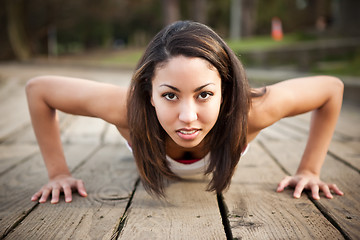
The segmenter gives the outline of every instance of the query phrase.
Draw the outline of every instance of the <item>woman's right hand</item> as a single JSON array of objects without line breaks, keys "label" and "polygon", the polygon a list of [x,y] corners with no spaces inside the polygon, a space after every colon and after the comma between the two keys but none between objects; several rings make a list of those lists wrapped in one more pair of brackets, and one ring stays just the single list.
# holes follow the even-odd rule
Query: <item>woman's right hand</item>
[{"label": "woman's right hand", "polygon": [[58,175],[52,179],[37,192],[32,196],[31,200],[36,202],[39,198],[39,203],[45,203],[50,195],[51,193],[51,204],[55,204],[59,202],[59,197],[61,192],[63,192],[65,196],[65,202],[70,203],[72,200],[72,191],[76,189],[81,196],[86,197],[87,193],[84,184],[82,180],[73,178],[71,175]]}]

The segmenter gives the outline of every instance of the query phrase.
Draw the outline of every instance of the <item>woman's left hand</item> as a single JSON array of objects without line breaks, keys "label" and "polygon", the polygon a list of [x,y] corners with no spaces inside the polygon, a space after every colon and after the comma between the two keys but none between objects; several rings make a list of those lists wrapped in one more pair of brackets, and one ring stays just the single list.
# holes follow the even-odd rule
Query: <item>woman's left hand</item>
[{"label": "woman's left hand", "polygon": [[319,190],[323,192],[327,198],[332,199],[333,197],[331,191],[341,196],[344,194],[335,184],[326,183],[320,180],[319,176],[311,173],[300,173],[302,174],[297,174],[293,176],[286,176],[279,184],[277,188],[277,192],[282,192],[285,188],[289,186],[295,188],[294,192],[293,194],[294,198],[300,198],[301,194],[304,189],[311,190],[313,199],[318,200],[320,199]]}]

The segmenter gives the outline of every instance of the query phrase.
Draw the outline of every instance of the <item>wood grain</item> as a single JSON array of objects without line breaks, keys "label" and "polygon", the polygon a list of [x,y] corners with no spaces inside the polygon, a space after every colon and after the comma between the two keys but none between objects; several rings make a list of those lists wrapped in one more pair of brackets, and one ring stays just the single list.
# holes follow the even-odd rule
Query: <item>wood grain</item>
[{"label": "wood grain", "polygon": [[166,200],[161,201],[147,194],[141,185],[137,189],[127,216],[125,225],[119,239],[224,239],[226,238],[215,194],[205,191],[208,180],[197,180],[172,183],[166,190],[167,197]]},{"label": "wood grain", "polygon": [[280,181],[284,174],[276,164],[272,160],[261,148],[257,143],[253,143],[249,152],[241,160],[237,170],[233,178],[229,191],[224,194],[224,199],[229,211],[228,215],[232,233],[234,238],[241,239],[331,239],[342,238],[341,234],[334,228],[308,199],[304,196],[300,199],[292,199],[292,191],[286,191],[282,193],[276,193],[275,190],[278,182]]},{"label": "wood grain", "polygon": [[[31,196],[43,185],[48,181],[46,170],[41,157],[39,153],[29,160],[7,172],[0,177],[0,217],[1,221],[0,230],[0,237],[10,228],[28,214],[36,204],[36,203],[30,201]],[[68,161],[69,168],[73,169],[81,163],[87,155],[88,155],[96,148],[86,145],[74,145],[72,146],[66,146],[65,151]]]},{"label": "wood grain", "polygon": [[[334,199],[329,200],[322,196],[321,200],[315,202],[323,209],[323,211],[336,221],[347,235],[355,239],[360,235],[360,228],[355,226],[360,226],[360,204],[358,199],[360,198],[360,176],[358,172],[353,169],[329,156],[327,156],[321,173],[321,177],[324,182],[336,183],[345,194],[346,197],[334,196]],[[265,146],[287,171],[294,175],[296,170],[306,143],[296,141],[278,142],[270,142],[264,142]]]},{"label": "wood grain", "polygon": [[[7,239],[20,239],[26,236],[27,239],[47,239],[51,238],[62,239],[86,239],[90,238],[95,239],[110,239],[113,234],[117,229],[119,221],[123,214],[128,201],[132,193],[137,177],[134,161],[126,148],[114,145],[104,147],[86,161],[75,173],[76,176],[84,180],[89,194],[87,198],[83,198],[75,194],[73,202],[69,204],[65,203],[62,198],[61,203],[53,205],[48,202],[40,205],[27,216],[15,230],[8,235]],[[40,229],[35,232],[34,229]],[[84,150],[79,148],[78,151]]]}]

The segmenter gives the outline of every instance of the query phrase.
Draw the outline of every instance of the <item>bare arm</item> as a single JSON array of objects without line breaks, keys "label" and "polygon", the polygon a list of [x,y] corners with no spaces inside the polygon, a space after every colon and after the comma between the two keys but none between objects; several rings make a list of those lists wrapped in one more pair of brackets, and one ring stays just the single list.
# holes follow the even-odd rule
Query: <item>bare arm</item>
[{"label": "bare arm", "polygon": [[250,113],[249,121],[253,123],[249,124],[249,132],[256,132],[272,124],[282,118],[312,111],[312,117],[309,135],[305,150],[296,174],[294,177],[287,177],[281,181],[278,187],[278,191],[282,191],[287,186],[295,186],[294,197],[299,198],[304,188],[312,191],[314,199],[319,199],[319,188],[323,191],[328,198],[332,198],[330,190],[334,190],[337,194],[342,195],[342,193],[335,185],[323,183],[319,178],[321,168],[323,164],[336,124],[340,111],[342,103],[343,89],[343,83],[337,78],[325,76],[301,78],[282,82],[268,87],[268,92],[262,99],[254,100],[253,109]]},{"label": "bare arm", "polygon": [[116,125],[119,128],[127,128],[126,113],[126,88],[121,88],[116,86],[79,79],[53,76],[44,76],[31,79],[26,86],[26,90],[29,109],[34,130],[48,173],[50,182],[33,196],[32,200],[36,200],[40,197],[40,202],[45,202],[49,195],[52,194],[52,203],[58,202],[59,195],[60,191],[64,191],[66,202],[71,202],[71,189],[77,189],[82,196],[86,196],[86,192],[82,181],[72,178],[69,170],[67,166],[61,143],[58,123],[57,119],[56,110],[60,110],[64,112],[79,115],[98,117]]}]

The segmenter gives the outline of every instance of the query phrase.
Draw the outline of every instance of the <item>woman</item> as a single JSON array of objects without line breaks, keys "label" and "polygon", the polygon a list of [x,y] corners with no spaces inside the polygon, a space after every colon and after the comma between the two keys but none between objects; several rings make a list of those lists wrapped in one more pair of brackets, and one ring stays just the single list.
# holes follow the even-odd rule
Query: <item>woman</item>
[{"label": "woman", "polygon": [[26,88],[33,127],[47,168],[50,181],[32,197],[32,201],[46,202],[47,198],[52,194],[52,203],[58,203],[60,191],[64,192],[66,202],[70,202],[72,190],[77,190],[83,196],[87,195],[83,182],[72,177],[67,167],[61,144],[55,109],[68,113],[102,118],[106,121],[115,125],[132,148],[141,179],[146,190],[159,196],[164,195],[164,180],[179,178],[189,174],[201,173],[213,175],[207,190],[221,192],[227,188],[241,155],[259,132],[282,118],[312,111],[313,115],[308,142],[296,175],[283,179],[279,184],[277,191],[281,191],[288,186],[295,187],[294,197],[299,198],[303,189],[310,189],[314,199],[319,199],[319,190],[322,190],[327,198],[332,198],[331,190],[340,195],[344,194],[335,185],[322,182],[319,176],[342,104],[343,84],[338,78],[323,76],[289,80],[260,89],[250,89],[241,63],[227,45],[214,31],[202,24],[187,21],[175,23],[165,28],[157,34],[148,46],[136,69],[129,89],[107,84],[78,79],[52,76],[37,77],[29,81]]}]

